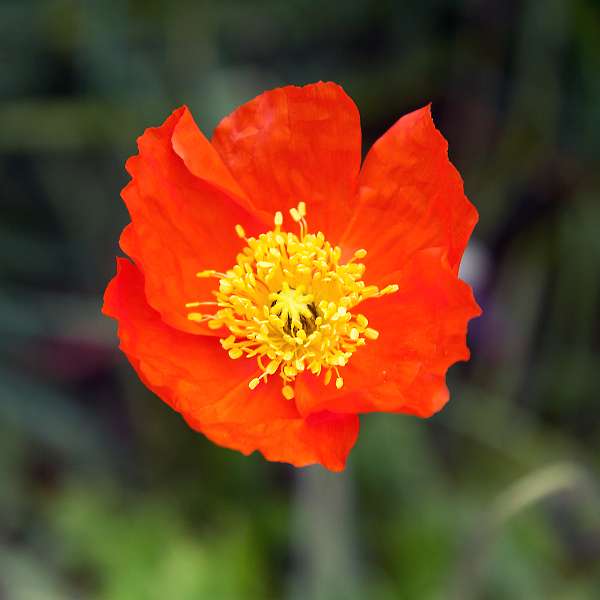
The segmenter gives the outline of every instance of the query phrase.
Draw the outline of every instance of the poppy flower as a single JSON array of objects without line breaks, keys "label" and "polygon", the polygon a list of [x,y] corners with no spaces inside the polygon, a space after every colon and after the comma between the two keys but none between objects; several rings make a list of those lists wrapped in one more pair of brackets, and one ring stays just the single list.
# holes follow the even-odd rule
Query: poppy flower
[{"label": "poppy flower", "polygon": [[176,109],[161,127],[146,130],[138,140],[139,153],[126,161],[131,180],[121,194],[131,217],[120,238],[121,249],[132,259],[117,258],[117,274],[107,287],[103,312],[117,320],[121,348],[146,386],[182,415],[189,425],[217,444],[249,454],[257,449],[269,460],[301,466],[318,463],[334,471],[342,470],[359,431],[359,414],[377,411],[429,416],[440,410],[449,398],[444,376],[451,365],[470,356],[466,343],[467,321],[480,313],[469,286],[457,277],[460,259],[479,215],[465,196],[460,175],[448,160],[446,141],[433,124],[429,106],[404,116],[372,146],[361,166],[361,131],[357,107],[337,84],[321,82],[303,87],[284,87],[263,93],[222,120],[210,141],[199,130],[186,106]]}]

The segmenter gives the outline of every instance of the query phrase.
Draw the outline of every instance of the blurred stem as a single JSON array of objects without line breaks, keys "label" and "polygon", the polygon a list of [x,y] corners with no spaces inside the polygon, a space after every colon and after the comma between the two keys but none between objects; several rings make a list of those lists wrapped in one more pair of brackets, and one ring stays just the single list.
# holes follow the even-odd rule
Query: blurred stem
[{"label": "blurred stem", "polygon": [[586,470],[576,464],[562,462],[539,469],[515,482],[495,499],[489,511],[484,515],[483,520],[470,537],[461,556],[451,598],[462,600],[481,597],[479,593],[484,576],[486,564],[494,543],[504,526],[515,516],[532,506],[552,496],[570,490],[590,492],[598,495],[594,480]]},{"label": "blurred stem", "polygon": [[363,598],[357,553],[356,532],[354,526],[356,520],[351,473],[348,469],[343,473],[332,473],[318,467],[313,467],[297,471],[293,511],[293,526],[294,536],[292,542],[293,568],[287,597],[291,600],[311,599],[320,600]]}]

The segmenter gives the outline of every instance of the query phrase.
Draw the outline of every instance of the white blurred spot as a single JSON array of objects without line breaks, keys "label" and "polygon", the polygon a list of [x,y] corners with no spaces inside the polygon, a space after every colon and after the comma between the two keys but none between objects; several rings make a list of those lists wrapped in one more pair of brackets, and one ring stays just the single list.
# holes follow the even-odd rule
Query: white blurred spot
[{"label": "white blurred spot", "polygon": [[463,280],[471,285],[475,290],[480,289],[485,285],[488,277],[491,264],[491,260],[488,252],[483,243],[476,239],[472,239],[469,243],[463,256],[459,270],[459,277]]}]

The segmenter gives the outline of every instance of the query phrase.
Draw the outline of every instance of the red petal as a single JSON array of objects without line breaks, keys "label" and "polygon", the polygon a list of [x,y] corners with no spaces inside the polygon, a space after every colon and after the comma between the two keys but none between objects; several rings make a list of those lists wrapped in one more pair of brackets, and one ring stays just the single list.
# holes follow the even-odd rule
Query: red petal
[{"label": "red petal", "polygon": [[344,387],[338,391],[332,386],[317,388],[322,382],[309,375],[301,378],[296,387],[296,404],[302,414],[323,410],[349,413],[375,411],[407,412],[421,416],[429,416],[441,408],[448,398],[444,377],[448,368],[455,362],[468,359],[469,353],[466,343],[467,322],[481,312],[474,299],[470,287],[458,279],[441,249],[428,249],[417,253],[403,270],[391,275],[386,283],[397,282],[401,289],[395,294],[366,302],[358,308],[369,318],[369,325],[380,332],[378,340],[369,341],[352,356],[348,365],[340,372],[344,379]]},{"label": "red petal", "polygon": [[212,184],[235,200],[241,205],[251,210],[251,205],[246,195],[235,180],[216,151],[199,129],[187,107],[182,107],[180,116],[174,127],[171,138],[173,150],[183,161],[190,172],[200,179]]},{"label": "red petal", "polygon": [[346,459],[358,436],[359,420],[356,415],[342,415],[325,412],[320,412],[303,419],[285,420],[281,419],[267,423],[247,426],[214,423],[210,424],[202,424],[191,418],[186,417],[190,426],[200,431],[215,443],[227,447],[236,449],[247,455],[256,450],[260,451],[267,460],[289,463],[297,467],[319,464],[333,471],[342,471],[345,467]]},{"label": "red petal", "polygon": [[[265,212],[265,219],[271,219],[274,212],[281,210],[287,220],[289,208],[297,206],[299,200],[307,203],[309,230],[315,232],[320,230],[333,241],[337,240],[347,220],[355,194],[361,156],[361,136],[358,110],[353,102],[337,84],[321,82],[303,87],[289,86],[266,92],[239,108],[221,122],[215,131],[212,143],[256,208]],[[295,231],[296,226],[289,220],[284,227]]]},{"label": "red petal", "polygon": [[184,331],[196,333],[213,333],[204,326],[188,320],[185,303],[198,300],[213,300],[211,293],[217,286],[216,279],[198,279],[194,274],[203,269],[225,270],[234,264],[236,255],[244,245],[234,232],[235,223],[240,223],[250,231],[261,231],[264,227],[243,208],[243,194],[214,150],[195,125],[186,107],[174,112],[161,127],[147,130],[138,140],[139,154],[129,159],[127,168],[133,179],[123,191],[122,196],[130,212],[132,223],[124,232],[121,242],[124,251],[130,255],[144,272],[147,298],[151,306],[160,312],[164,321]]},{"label": "red petal", "polygon": [[478,218],[477,211],[464,195],[462,178],[448,159],[447,143],[432,121],[429,105],[403,117],[373,145],[366,158],[359,177],[359,193],[355,212],[342,239],[342,246],[350,251],[364,247],[369,253],[364,261],[367,267],[365,279],[377,285],[382,277],[401,268],[414,253],[424,248],[439,247],[446,249],[450,264],[456,273],[469,237]]},{"label": "red petal", "polygon": [[144,293],[144,279],[138,268],[125,259],[118,259],[117,274],[106,290],[103,312],[118,320],[121,347],[145,384],[174,409],[181,413],[192,426],[220,444],[247,453],[259,449],[269,460],[289,462],[298,466],[319,463],[333,470],[341,470],[358,433],[357,416],[335,415],[327,413],[316,414],[304,419],[300,417],[293,402],[285,400],[281,394],[281,383],[276,377],[250,392],[247,382],[256,375],[257,367],[254,360],[230,360],[215,338],[189,334],[170,327],[161,320],[160,315],[147,304]]}]

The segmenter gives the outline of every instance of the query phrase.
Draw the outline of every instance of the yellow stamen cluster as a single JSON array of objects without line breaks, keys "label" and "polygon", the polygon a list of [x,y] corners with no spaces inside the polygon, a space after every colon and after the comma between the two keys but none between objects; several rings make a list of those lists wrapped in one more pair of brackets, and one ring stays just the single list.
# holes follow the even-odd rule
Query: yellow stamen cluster
[{"label": "yellow stamen cluster", "polygon": [[271,375],[279,374],[283,382],[282,393],[287,400],[294,397],[293,383],[296,376],[306,370],[318,376],[324,371],[324,383],[328,386],[335,372],[335,385],[339,390],[344,383],[338,368],[345,366],[354,352],[368,340],[375,340],[380,333],[368,326],[368,320],[363,314],[350,312],[362,301],[398,291],[398,285],[390,285],[382,289],[365,285],[361,279],[366,267],[357,261],[367,256],[364,249],[357,250],[347,263],[340,265],[341,249],[330,244],[321,232],[307,234],[306,207],[302,202],[290,211],[292,219],[299,224],[299,235],[281,231],[284,216],[279,212],[275,213],[273,230],[249,239],[240,225],[236,225],[236,233],[248,244],[237,257],[236,264],[225,273],[209,270],[197,273],[198,277],[215,277],[219,279],[219,289],[215,293],[216,301],[187,303],[186,308],[215,305],[215,314],[189,312],[188,320],[206,322],[211,329],[228,328],[229,335],[221,339],[221,344],[232,359],[255,358],[262,374],[248,382],[250,389],[254,389]]}]

